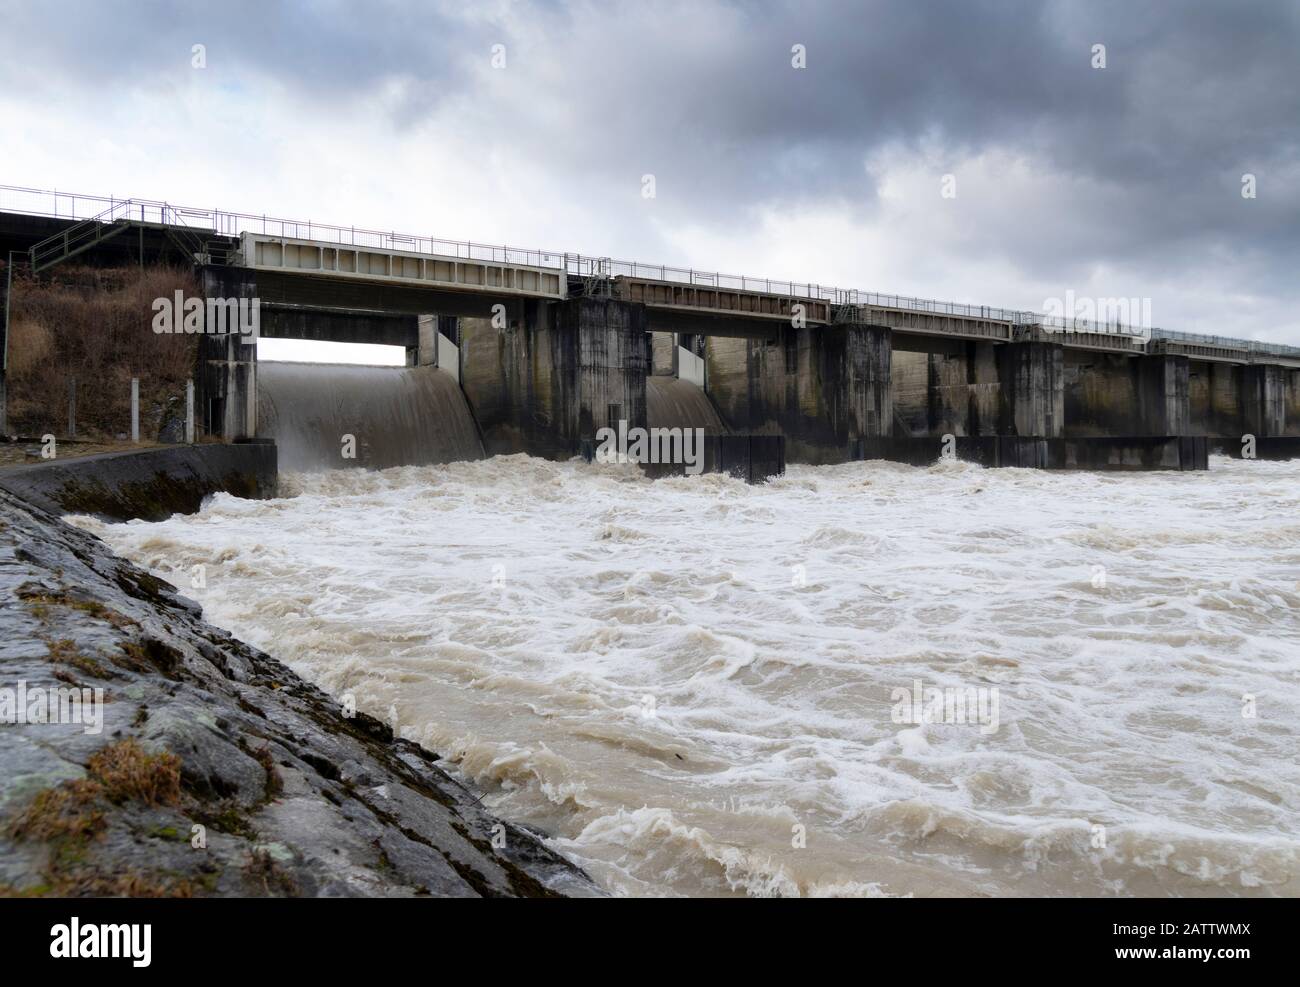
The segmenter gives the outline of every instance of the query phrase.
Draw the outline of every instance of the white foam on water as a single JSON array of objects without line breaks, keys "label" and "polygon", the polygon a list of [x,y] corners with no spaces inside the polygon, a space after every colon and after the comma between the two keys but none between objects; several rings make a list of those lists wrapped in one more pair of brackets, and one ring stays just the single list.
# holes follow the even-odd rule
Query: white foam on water
[{"label": "white foam on water", "polygon": [[[77,521],[204,604],[206,616],[436,751],[489,792],[484,803],[500,815],[538,825],[610,890],[632,894],[1059,894],[1300,895],[1300,464],[1213,460],[1210,473],[1060,473],[942,464],[925,470],[880,462],[793,469],[761,487],[714,475],[648,481],[635,469],[511,457],[439,466],[282,477],[292,496],[260,503],[218,495],[199,514],[158,523]],[[893,693],[921,680],[926,687],[998,690],[998,730],[971,723],[895,723]],[[206,589],[190,589],[190,570],[206,565]]]}]

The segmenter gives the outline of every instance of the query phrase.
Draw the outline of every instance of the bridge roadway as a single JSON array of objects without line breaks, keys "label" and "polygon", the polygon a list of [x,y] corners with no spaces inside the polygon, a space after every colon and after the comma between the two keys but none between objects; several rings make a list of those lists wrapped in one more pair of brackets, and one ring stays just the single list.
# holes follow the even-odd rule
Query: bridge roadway
[{"label": "bridge roadway", "polygon": [[12,219],[58,216],[82,221],[62,230],[58,237],[98,241],[109,224],[130,220],[176,230],[178,242],[194,242],[197,261],[229,265],[249,272],[264,305],[304,315],[334,311],[365,312],[381,315],[438,313],[465,317],[490,317],[494,305],[503,305],[510,321],[523,322],[541,304],[584,294],[610,297],[646,305],[650,331],[774,340],[785,325],[875,324],[895,331],[899,349],[918,348],[938,340],[1001,342],[1052,341],[1070,349],[1116,354],[1182,356],[1203,362],[1300,368],[1300,348],[1214,336],[1200,336],[1163,330],[1057,321],[1025,311],[846,290],[823,285],[730,275],[560,252],[496,246],[213,210],[178,207],[150,200],[123,200],[0,186],[0,212]]},{"label": "bridge roadway", "polygon": [[[994,342],[1051,341],[1072,349],[1133,355],[1179,355],[1202,361],[1240,364],[1267,363],[1300,369],[1300,349],[1235,339],[1076,322],[1058,327],[1032,313],[990,307],[844,291],[824,286],[657,268],[660,273],[686,274],[689,281],[616,272],[620,269],[648,269],[643,265],[581,256],[499,248],[499,260],[387,247],[355,248],[328,241],[281,237],[245,232],[234,264],[273,276],[257,280],[271,305],[328,305],[414,314],[436,309],[443,314],[488,317],[494,304],[504,304],[508,312],[517,313],[520,300],[557,301],[574,294],[602,295],[647,306],[650,331],[751,338],[775,338],[780,327],[802,322],[810,326],[850,323],[883,326],[907,336]],[[299,287],[275,275],[304,275],[334,283],[334,287]],[[414,288],[411,292],[343,288],[347,284]]]}]

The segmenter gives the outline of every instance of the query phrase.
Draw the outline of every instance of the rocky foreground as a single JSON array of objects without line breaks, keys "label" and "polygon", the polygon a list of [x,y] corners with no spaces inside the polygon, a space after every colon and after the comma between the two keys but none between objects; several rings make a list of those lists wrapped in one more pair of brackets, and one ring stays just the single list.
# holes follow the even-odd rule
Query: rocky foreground
[{"label": "rocky foreground", "polygon": [[[487,814],[469,791],[441,771],[434,756],[363,713],[346,716],[339,704],[277,661],[203,621],[200,609],[166,583],[114,555],[102,542],[0,491],[0,895],[315,896],[562,896],[599,894],[585,874],[546,847],[533,833]],[[63,690],[62,720],[74,718],[69,696],[91,697],[104,690],[98,724],[91,703],[81,710],[80,722],[38,722],[59,705],[45,700]]]}]

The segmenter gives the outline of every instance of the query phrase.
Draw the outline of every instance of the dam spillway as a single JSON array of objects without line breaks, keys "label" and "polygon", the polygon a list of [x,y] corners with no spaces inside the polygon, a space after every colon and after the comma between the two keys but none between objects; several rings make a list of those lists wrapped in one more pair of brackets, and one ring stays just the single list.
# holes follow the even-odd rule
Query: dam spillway
[{"label": "dam spillway", "polygon": [[[395,367],[259,361],[257,369],[258,436],[275,439],[281,470],[308,471],[354,466],[376,469],[409,465],[428,465],[483,458],[483,446],[465,398],[453,377],[433,367]],[[343,455],[346,435],[354,437],[355,459]]]},{"label": "dam spillway", "polygon": [[702,428],[707,435],[725,434],[728,430],[704,390],[691,382],[664,376],[647,376],[646,381],[646,402],[647,426],[654,428]]}]

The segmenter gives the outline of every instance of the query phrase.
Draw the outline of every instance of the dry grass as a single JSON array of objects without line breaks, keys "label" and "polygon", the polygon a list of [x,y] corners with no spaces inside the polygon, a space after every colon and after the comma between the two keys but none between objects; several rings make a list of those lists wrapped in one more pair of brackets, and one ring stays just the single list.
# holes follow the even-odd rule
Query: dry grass
[{"label": "dry grass", "polygon": [[99,661],[82,653],[71,638],[45,641],[48,651],[47,660],[53,663],[69,665],[93,677],[102,679],[113,678],[112,673]]},{"label": "dry grass", "polygon": [[104,828],[104,815],[94,804],[103,789],[97,783],[82,779],[40,791],[28,806],[10,825],[10,834],[17,839],[47,840],[64,838],[85,839],[92,838]]},{"label": "dry grass", "polygon": [[263,849],[254,848],[244,869],[244,877],[259,893],[269,896],[295,897],[300,895],[301,891],[293,876],[281,867],[270,853]]},{"label": "dry grass", "polygon": [[9,346],[9,414],[11,430],[25,436],[66,435],[69,379],[76,378],[78,438],[113,438],[130,435],[130,378],[140,378],[141,439],[154,440],[167,413],[183,414],[185,382],[192,375],[198,336],[152,332],[153,300],[181,290],[188,295],[198,295],[198,283],[189,271],[159,267],[112,269],[66,266],[34,279],[15,271]]},{"label": "dry grass", "polygon": [[177,756],[169,752],[149,755],[132,737],[103,748],[91,757],[87,765],[88,771],[101,786],[106,797],[112,802],[119,803],[129,800],[137,800],[151,806],[176,804],[180,800],[181,762]]}]

